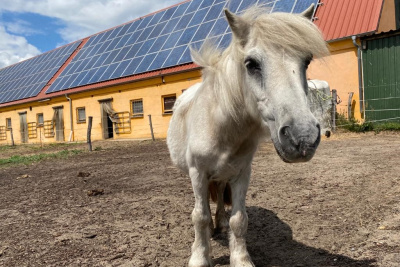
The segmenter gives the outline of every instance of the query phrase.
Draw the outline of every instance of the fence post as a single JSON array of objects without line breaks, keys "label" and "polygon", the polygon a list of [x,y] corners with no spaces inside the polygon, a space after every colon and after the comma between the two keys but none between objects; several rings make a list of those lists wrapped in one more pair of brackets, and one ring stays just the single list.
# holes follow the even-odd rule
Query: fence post
[{"label": "fence post", "polygon": [[43,147],[42,139],[41,128],[43,127],[39,127],[39,135],[40,145],[42,149]]},{"label": "fence post", "polygon": [[92,147],[91,136],[92,122],[93,118],[94,117],[90,116],[88,118],[88,123],[87,138],[88,148],[89,146],[89,151],[92,151]]},{"label": "fence post", "polygon": [[332,89],[332,131],[336,131],[336,112],[337,96],[337,91],[336,89]]},{"label": "fence post", "polygon": [[152,140],[155,141],[153,129],[152,123],[151,114],[148,115],[149,119],[149,123],[151,132]]},{"label": "fence post", "polygon": [[351,120],[353,116],[352,111],[352,100],[354,93],[352,92],[349,93],[348,104],[348,120]]},{"label": "fence post", "polygon": [[11,127],[10,129],[11,141],[11,145],[14,146],[15,146],[13,134],[13,131]]}]

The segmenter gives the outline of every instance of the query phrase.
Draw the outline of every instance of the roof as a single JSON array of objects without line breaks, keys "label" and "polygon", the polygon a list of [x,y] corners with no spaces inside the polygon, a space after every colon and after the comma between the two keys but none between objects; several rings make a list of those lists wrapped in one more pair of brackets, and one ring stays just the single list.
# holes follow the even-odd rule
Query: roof
[{"label": "roof", "polygon": [[44,87],[42,91],[36,96],[31,98],[21,99],[6,103],[0,104],[0,108],[20,104],[27,103],[35,101],[39,101],[53,97],[57,97],[81,92],[94,90],[111,86],[118,84],[118,85],[123,84],[145,80],[152,78],[160,77],[168,75],[197,70],[201,69],[199,66],[193,63],[181,65],[160,70],[153,71],[130,76],[128,77],[121,78],[117,80],[109,80],[93,84],[68,89],[68,90],[56,92],[49,95],[46,94],[46,90],[50,84]]},{"label": "roof", "polygon": [[[232,34],[223,13],[223,9],[227,8],[236,13],[240,13],[249,6],[253,4],[263,5],[269,7],[271,12],[285,12],[298,13],[304,11],[311,3],[316,4],[319,0],[187,0],[178,4],[93,35],[73,43],[74,50],[70,50],[59,61],[62,65],[52,69],[45,75],[40,70],[43,65],[37,66],[30,62],[38,62],[37,58],[52,58],[43,54],[39,56],[0,70],[6,73],[9,68],[15,70],[13,75],[14,85],[6,88],[0,84],[0,107],[44,99],[64,94],[74,93],[158,76],[162,74],[171,74],[183,71],[194,70],[200,68],[191,61],[189,46],[199,47],[206,38],[211,39],[221,48],[225,48],[230,42]],[[31,82],[40,74],[42,79],[34,91],[30,92]],[[38,73],[30,77],[25,77],[25,73],[30,72],[30,68],[34,68]],[[17,93],[22,83],[26,89],[21,93]],[[60,55],[55,50],[47,54]],[[22,69],[26,65],[29,69]]]},{"label": "roof", "polygon": [[320,29],[322,32],[326,41],[331,41],[348,37],[355,35],[365,35],[369,33],[375,33],[378,29],[379,22],[384,0],[320,0],[320,2],[315,15],[316,18],[314,22]]}]

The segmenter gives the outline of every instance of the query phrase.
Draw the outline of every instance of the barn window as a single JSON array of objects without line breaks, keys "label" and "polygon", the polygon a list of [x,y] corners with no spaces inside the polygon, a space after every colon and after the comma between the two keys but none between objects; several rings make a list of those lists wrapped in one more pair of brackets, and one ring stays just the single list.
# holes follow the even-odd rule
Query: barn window
[{"label": "barn window", "polygon": [[42,127],[44,123],[44,120],[43,113],[38,113],[37,116],[37,123],[38,127]]},{"label": "barn window", "polygon": [[162,97],[163,109],[163,114],[172,114],[173,110],[173,107],[175,103],[176,99],[176,95],[167,95],[169,96],[164,96]]},{"label": "barn window", "polygon": [[134,99],[136,100],[131,100],[131,110],[132,118],[138,118],[143,117],[143,100],[141,99]]},{"label": "barn window", "polygon": [[80,107],[78,108],[77,109],[77,123],[85,123],[86,121],[86,116],[85,107]]},{"label": "barn window", "polygon": [[11,119],[12,118],[6,118],[6,126],[7,130],[10,130],[12,128]]}]

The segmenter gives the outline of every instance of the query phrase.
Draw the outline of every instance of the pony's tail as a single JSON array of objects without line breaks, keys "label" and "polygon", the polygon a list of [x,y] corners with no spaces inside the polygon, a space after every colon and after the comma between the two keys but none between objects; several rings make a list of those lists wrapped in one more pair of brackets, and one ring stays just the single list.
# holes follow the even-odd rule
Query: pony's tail
[{"label": "pony's tail", "polygon": [[[209,191],[210,197],[213,202],[217,202],[218,200],[218,187],[222,185],[217,182],[213,181],[214,182],[210,182],[209,187]],[[226,183],[225,186],[223,193],[223,198],[225,206],[226,205],[232,205],[232,196],[231,187],[229,183]]]}]

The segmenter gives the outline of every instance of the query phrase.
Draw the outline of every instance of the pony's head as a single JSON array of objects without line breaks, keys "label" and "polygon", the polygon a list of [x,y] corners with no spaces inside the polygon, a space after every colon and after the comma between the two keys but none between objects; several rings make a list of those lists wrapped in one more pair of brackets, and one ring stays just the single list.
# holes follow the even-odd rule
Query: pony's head
[{"label": "pony's head", "polygon": [[310,160],[313,156],[320,141],[320,125],[311,112],[307,102],[307,89],[306,70],[314,56],[321,56],[329,53],[325,42],[320,32],[310,19],[314,8],[313,5],[301,14],[275,13],[269,14],[257,11],[257,7],[249,10],[239,17],[225,9],[225,13],[233,34],[233,39],[229,49],[235,56],[235,60],[239,66],[241,75],[239,83],[243,94],[247,95],[245,99],[253,99],[249,101],[253,107],[258,107],[253,111],[269,129],[271,133],[271,138],[278,153],[285,162],[302,162]]}]

